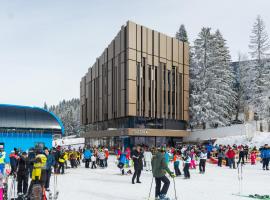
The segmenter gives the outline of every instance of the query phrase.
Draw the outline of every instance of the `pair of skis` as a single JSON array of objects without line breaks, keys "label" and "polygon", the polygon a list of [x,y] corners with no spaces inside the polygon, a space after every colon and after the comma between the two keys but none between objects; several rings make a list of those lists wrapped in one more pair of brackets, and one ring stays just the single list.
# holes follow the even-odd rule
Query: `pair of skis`
[{"label": "pair of skis", "polygon": [[[176,190],[175,178],[171,178],[173,179],[174,186],[174,190],[175,198],[171,199],[173,198],[168,198],[167,196],[166,200],[178,200]],[[154,177],[152,177],[152,178],[149,194],[147,200],[156,200],[156,198],[151,198],[151,194],[152,188]]]},{"label": "pair of skis", "polygon": [[54,182],[53,186],[54,184],[53,194],[50,190],[49,197],[48,199],[51,200],[57,200],[59,195],[58,187],[58,183],[57,174],[54,174]]},{"label": "pair of skis", "polygon": [[[242,164],[239,163],[237,168],[238,172],[238,176],[239,186],[239,193],[237,194],[242,194],[243,184],[243,164],[241,163]],[[240,164],[241,167],[239,167]]]}]

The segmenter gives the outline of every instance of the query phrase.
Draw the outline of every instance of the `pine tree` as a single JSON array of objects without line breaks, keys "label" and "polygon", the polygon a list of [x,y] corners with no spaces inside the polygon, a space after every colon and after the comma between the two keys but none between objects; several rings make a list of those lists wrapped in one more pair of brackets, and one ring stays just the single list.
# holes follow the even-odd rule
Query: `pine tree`
[{"label": "pine tree", "polygon": [[46,110],[48,110],[48,107],[46,102],[44,102],[44,104],[43,108]]},{"label": "pine tree", "polygon": [[211,28],[202,28],[202,29],[194,43],[194,47],[192,49],[192,59],[190,69],[191,89],[190,102],[191,120],[192,124],[207,123],[211,126],[215,126],[219,125],[224,126],[229,124],[235,105],[235,93],[232,88],[233,88],[234,78],[233,71],[230,65],[230,55],[226,42],[219,31],[216,31],[215,34],[211,34]]},{"label": "pine tree", "polygon": [[177,33],[176,34],[176,39],[177,39],[184,42],[188,42],[188,38],[186,30],[184,25],[182,23]]},{"label": "pine tree", "polygon": [[210,78],[212,75],[210,70],[211,64],[211,58],[213,42],[213,37],[210,32],[211,28],[202,28],[201,32],[199,33],[198,38],[194,41],[194,45],[192,49],[192,59],[190,69],[190,81],[191,87],[190,102],[191,124],[203,124],[212,120],[218,116],[213,112],[211,107],[210,98],[206,90],[208,86]]},{"label": "pine tree", "polygon": [[254,65],[253,67],[254,71],[253,72],[254,78],[251,83],[253,93],[250,100],[251,105],[253,105],[255,111],[262,119],[264,114],[265,106],[269,100],[267,96],[269,88],[269,67],[266,63],[266,59],[269,55],[268,52],[270,48],[269,40],[268,35],[265,29],[265,25],[261,17],[258,15],[252,29],[252,34],[250,37],[250,43],[249,47],[251,51],[250,53],[253,59],[255,59]]},{"label": "pine tree", "polygon": [[212,107],[214,111],[219,117],[215,119],[213,121],[214,124],[219,124],[223,126],[229,124],[233,111],[235,107],[236,94],[233,90],[234,82],[235,78],[233,70],[230,64],[231,60],[230,54],[227,45],[226,47],[226,42],[219,30],[217,30],[213,36],[214,37],[213,48],[213,65],[211,68],[213,72],[213,77],[211,77],[211,82],[208,89],[211,96]]}]

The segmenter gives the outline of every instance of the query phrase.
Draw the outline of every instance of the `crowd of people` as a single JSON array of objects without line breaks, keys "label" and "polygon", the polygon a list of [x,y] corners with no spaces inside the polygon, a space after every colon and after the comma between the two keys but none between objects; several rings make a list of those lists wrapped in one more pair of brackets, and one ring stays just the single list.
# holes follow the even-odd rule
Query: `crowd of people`
[{"label": "crowd of people", "polygon": [[[83,150],[81,149],[78,150],[64,149],[59,146],[57,148],[47,149],[49,148],[40,149],[36,149],[32,148],[27,152],[19,150],[21,149],[14,148],[8,156],[3,150],[0,150],[0,200],[5,199],[10,199],[15,198],[23,200],[26,199],[48,199],[52,198],[57,199],[56,196],[52,197],[52,194],[50,188],[50,179],[53,172],[55,178],[57,179],[56,175],[65,173],[65,169],[68,168],[68,161],[71,168],[75,168],[80,164]],[[9,180],[13,181],[12,182],[12,187],[8,188],[10,187]],[[15,181],[16,187],[13,185]],[[58,195],[56,191],[54,195]],[[7,162],[10,165],[6,165]],[[49,197],[51,198],[47,197],[49,192]]]},{"label": "crowd of people", "polygon": [[[17,194],[20,199],[30,199],[33,194],[33,190],[37,190],[39,184],[42,196],[46,195],[46,191],[50,194],[50,180],[52,175],[64,174],[67,168],[76,168],[83,163],[85,168],[97,169],[96,168],[104,169],[108,167],[108,160],[111,153],[116,155],[116,163],[122,175],[132,175],[131,184],[138,184],[142,183],[141,176],[142,169],[152,174],[156,184],[155,193],[156,198],[162,200],[166,200],[166,195],[171,182],[165,174],[167,173],[173,178],[183,175],[184,179],[191,179],[190,170],[198,170],[200,174],[206,173],[206,165],[207,161],[220,167],[226,166],[229,168],[234,169],[241,165],[249,163],[254,166],[259,158],[262,163],[263,170],[269,170],[270,148],[267,144],[257,150],[257,147],[251,148],[246,145],[218,145],[206,144],[204,145],[180,145],[176,147],[166,147],[165,145],[160,147],[149,147],[145,145],[138,145],[132,148],[119,148],[91,147],[87,146],[83,149],[76,150],[71,148],[65,149],[60,147],[49,149],[31,149],[27,152],[23,152],[19,149],[14,148],[8,157],[3,150],[0,150],[0,197],[6,196],[5,191],[5,174],[17,180]],[[9,158],[10,169],[5,169],[5,161]],[[163,183],[162,189],[160,184]]]}]

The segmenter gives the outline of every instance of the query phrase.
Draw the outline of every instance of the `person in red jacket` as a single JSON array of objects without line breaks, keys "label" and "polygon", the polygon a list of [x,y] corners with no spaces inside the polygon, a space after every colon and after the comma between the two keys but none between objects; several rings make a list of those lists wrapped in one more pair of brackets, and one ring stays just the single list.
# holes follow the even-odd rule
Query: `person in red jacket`
[{"label": "person in red jacket", "polygon": [[105,167],[108,167],[108,161],[109,155],[109,151],[106,147],[104,150],[105,154]]},{"label": "person in red jacket", "polygon": [[251,165],[255,165],[256,163],[256,152],[254,151],[252,151],[250,155],[251,163]]},{"label": "person in red jacket", "polygon": [[229,150],[228,150],[226,155],[228,159],[230,169],[231,167],[232,169],[232,165],[234,169],[236,168],[235,165],[235,152],[230,146]]}]

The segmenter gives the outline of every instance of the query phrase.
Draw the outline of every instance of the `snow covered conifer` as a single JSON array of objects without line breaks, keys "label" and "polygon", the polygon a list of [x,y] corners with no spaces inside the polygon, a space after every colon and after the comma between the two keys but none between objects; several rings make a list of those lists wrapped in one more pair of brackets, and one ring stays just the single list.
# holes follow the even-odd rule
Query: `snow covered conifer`
[{"label": "snow covered conifer", "polygon": [[182,23],[179,29],[176,34],[176,39],[177,39],[184,42],[188,42],[188,38],[186,30],[184,25]]}]

